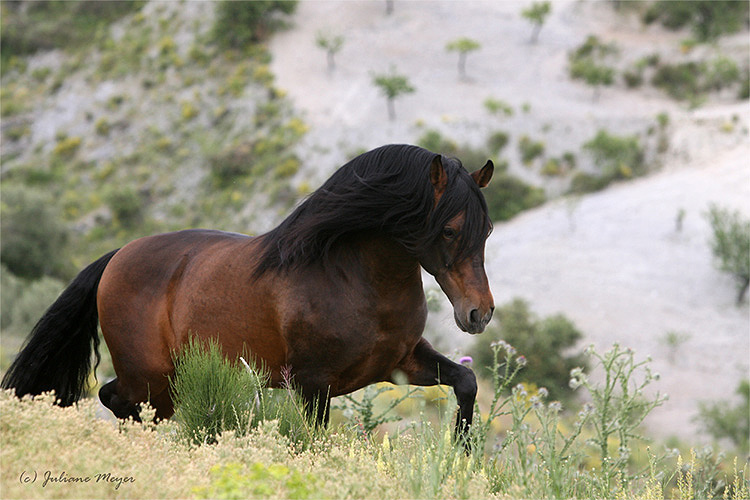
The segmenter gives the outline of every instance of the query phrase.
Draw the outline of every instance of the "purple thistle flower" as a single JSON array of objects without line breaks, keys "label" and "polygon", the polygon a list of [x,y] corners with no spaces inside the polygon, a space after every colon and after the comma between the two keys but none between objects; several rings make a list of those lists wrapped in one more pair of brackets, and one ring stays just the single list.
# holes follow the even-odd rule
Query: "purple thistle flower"
[{"label": "purple thistle flower", "polygon": [[462,365],[471,365],[473,362],[473,358],[470,356],[462,356],[464,357],[460,358],[459,363]]}]

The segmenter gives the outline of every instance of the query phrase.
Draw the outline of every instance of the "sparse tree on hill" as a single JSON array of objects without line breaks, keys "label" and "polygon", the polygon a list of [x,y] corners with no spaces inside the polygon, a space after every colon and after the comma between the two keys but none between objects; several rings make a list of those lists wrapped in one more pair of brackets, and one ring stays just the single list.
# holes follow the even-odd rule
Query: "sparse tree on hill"
[{"label": "sparse tree on hill", "polygon": [[335,70],[335,55],[343,47],[344,40],[343,36],[339,35],[333,36],[329,36],[321,32],[319,32],[316,37],[316,45],[326,51],[328,72],[331,73]]},{"label": "sparse tree on hill", "polygon": [[737,305],[741,304],[750,285],[750,219],[745,218],[737,211],[731,211],[712,204],[706,215],[713,231],[712,238],[710,242],[717,266],[720,270],[730,273],[737,280]]},{"label": "sparse tree on hill", "polygon": [[449,42],[446,46],[446,50],[450,52],[456,51],[459,53],[458,68],[460,79],[466,79],[466,58],[468,53],[477,50],[481,47],[480,43],[472,39],[464,37]]},{"label": "sparse tree on hill", "polygon": [[390,120],[395,120],[395,111],[394,102],[396,98],[402,95],[415,92],[415,88],[410,83],[406,76],[397,74],[392,67],[390,74],[373,75],[373,83],[381,89],[382,93],[386,96],[387,100],[388,112]]},{"label": "sparse tree on hill", "polygon": [[543,2],[535,2],[529,7],[522,10],[521,15],[533,24],[533,29],[530,41],[533,45],[537,42],[540,31],[548,16],[551,12],[551,4],[548,0]]}]

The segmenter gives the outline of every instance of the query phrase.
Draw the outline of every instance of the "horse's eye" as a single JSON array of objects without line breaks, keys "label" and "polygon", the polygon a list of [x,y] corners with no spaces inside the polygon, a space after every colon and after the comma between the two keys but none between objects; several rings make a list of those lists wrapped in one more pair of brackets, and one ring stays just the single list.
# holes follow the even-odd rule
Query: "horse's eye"
[{"label": "horse's eye", "polygon": [[453,240],[457,237],[457,232],[453,229],[449,227],[447,227],[443,229],[443,237],[448,240]]}]

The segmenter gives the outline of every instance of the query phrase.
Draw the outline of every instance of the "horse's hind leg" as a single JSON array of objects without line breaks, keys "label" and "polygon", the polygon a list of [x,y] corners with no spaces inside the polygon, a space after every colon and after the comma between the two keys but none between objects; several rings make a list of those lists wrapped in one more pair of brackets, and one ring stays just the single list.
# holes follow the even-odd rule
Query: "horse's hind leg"
[{"label": "horse's hind leg", "polygon": [[444,384],[453,387],[459,408],[456,424],[456,434],[458,438],[464,439],[464,445],[469,448],[468,432],[471,425],[477,389],[476,377],[471,369],[465,366],[455,363],[433,349],[431,345],[422,337],[412,352],[405,358],[397,368],[406,374],[410,384],[425,386]]},{"label": "horse's hind leg", "polygon": [[[131,402],[130,398],[124,397],[123,394],[128,394],[128,392],[122,389],[122,382],[117,378],[102,387],[99,392],[99,397],[103,405],[110,409],[117,418],[124,419],[131,417],[136,421],[141,421],[139,413],[140,403],[136,402]],[[142,397],[136,398],[136,401],[149,401],[156,411],[155,419],[163,419],[171,417],[174,411],[170,393],[168,387],[163,387],[159,392],[153,393],[148,392]]]},{"label": "horse's hind leg", "polygon": [[104,385],[99,392],[99,398],[103,405],[109,409],[119,419],[126,419],[131,416],[135,421],[140,421],[138,409],[136,405],[122,398],[117,391],[118,379],[117,378]]}]

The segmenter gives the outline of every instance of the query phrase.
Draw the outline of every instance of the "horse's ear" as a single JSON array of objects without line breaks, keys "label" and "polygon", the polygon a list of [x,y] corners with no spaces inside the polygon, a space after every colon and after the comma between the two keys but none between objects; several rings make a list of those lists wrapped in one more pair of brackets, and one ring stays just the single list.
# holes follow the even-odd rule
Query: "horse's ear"
[{"label": "horse's ear", "polygon": [[440,154],[434,156],[430,168],[430,179],[435,191],[435,203],[436,205],[440,198],[444,193],[447,186],[447,175],[443,166]]},{"label": "horse's ear", "polygon": [[489,183],[492,177],[494,170],[494,166],[492,161],[488,160],[486,164],[479,170],[472,173],[471,176],[479,187],[482,188],[486,187]]}]

